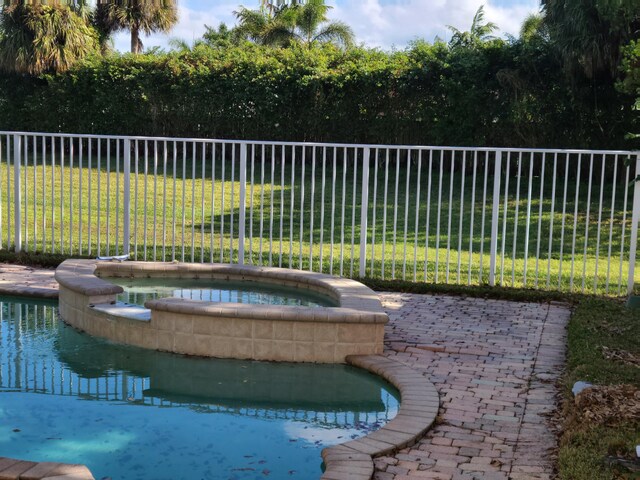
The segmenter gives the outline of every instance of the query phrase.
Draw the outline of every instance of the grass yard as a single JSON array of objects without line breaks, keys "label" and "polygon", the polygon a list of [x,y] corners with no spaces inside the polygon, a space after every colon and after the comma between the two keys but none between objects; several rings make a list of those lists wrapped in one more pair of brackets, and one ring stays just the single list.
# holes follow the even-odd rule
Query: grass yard
[{"label": "grass yard", "polygon": [[[613,184],[612,177],[589,183],[562,182],[560,175],[566,172],[561,161],[554,167],[558,177],[555,188],[549,179],[550,161],[545,172],[537,171],[542,162],[512,158],[502,175],[498,223],[497,283],[505,286],[619,294],[626,289],[631,215],[622,162]],[[370,165],[367,214],[366,276],[384,279],[404,279],[437,283],[482,285],[488,282],[494,172],[485,172],[485,161],[461,161],[408,158],[404,156],[397,162],[382,158]],[[293,169],[290,158],[250,155],[247,172],[245,250],[245,262],[316,270],[357,277],[360,259],[362,171],[354,170],[354,155],[349,151],[313,158],[309,148],[305,163],[298,161]],[[238,159],[230,152],[213,160],[212,152],[165,150],[161,146],[144,160],[143,150],[131,169],[131,223],[130,240],[133,258],[143,259],[228,262],[237,259],[240,191]],[[71,157],[56,158],[27,155],[26,167],[22,166],[22,240],[26,250],[69,255],[122,255],[124,206],[124,166],[111,155],[108,163],[102,151],[99,166],[97,154]],[[13,167],[2,161],[0,165],[0,246],[11,248],[13,241]]]},{"label": "grass yard", "polygon": [[[640,310],[628,310],[619,300],[601,298],[588,298],[577,304],[569,325],[567,371],[563,388],[565,400],[563,433],[561,437],[558,463],[559,469],[559,478],[569,480],[601,480],[617,478],[639,478],[640,474],[611,461],[612,456],[631,460],[635,458],[635,446],[640,444],[640,416],[629,417],[629,408],[613,409],[612,416],[594,420],[585,416],[585,410],[577,407],[570,390],[575,381],[582,380],[598,385],[617,385],[626,384],[640,389]],[[603,405],[590,406],[596,413]],[[637,399],[630,398],[630,402],[637,404]]]}]

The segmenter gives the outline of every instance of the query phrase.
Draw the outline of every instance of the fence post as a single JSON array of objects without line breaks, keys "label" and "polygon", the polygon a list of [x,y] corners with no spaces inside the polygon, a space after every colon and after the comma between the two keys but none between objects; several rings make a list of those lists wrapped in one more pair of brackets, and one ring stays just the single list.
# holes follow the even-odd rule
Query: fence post
[{"label": "fence post", "polygon": [[130,255],[130,216],[131,212],[130,205],[130,198],[131,194],[130,189],[130,178],[131,156],[131,142],[129,138],[124,138],[124,164],[123,169],[124,181],[123,204],[124,208],[123,219],[123,235],[124,239],[123,247],[125,255]]},{"label": "fence post", "polygon": [[21,220],[21,169],[22,147],[22,137],[18,134],[13,134],[14,147],[13,151],[14,171],[14,244],[15,252],[20,252],[21,250],[22,239]]},{"label": "fence post", "polygon": [[240,184],[239,201],[239,214],[238,237],[239,244],[238,247],[238,262],[240,265],[244,265],[245,245],[244,247],[246,223],[246,187],[247,153],[247,145],[243,142],[240,146],[240,176],[239,180]]},{"label": "fence post", "polygon": [[[491,226],[490,253],[490,259],[489,282],[490,286],[495,286],[495,279],[497,255],[498,235],[499,211],[500,196],[501,176],[502,152],[497,151],[495,161],[494,181]],[[489,166],[487,163],[487,169]]]},{"label": "fence post", "polygon": [[360,252],[359,273],[359,277],[362,278],[366,276],[366,258],[368,214],[369,194],[368,190],[369,184],[369,173],[370,151],[370,147],[365,147],[363,151],[363,162],[361,198],[361,215],[360,238]]},{"label": "fence post", "polygon": [[638,228],[638,223],[640,220],[640,152],[636,156],[634,180],[634,189],[632,217],[631,232],[629,256],[628,288],[626,293],[631,294],[634,288],[635,267],[637,250]]}]

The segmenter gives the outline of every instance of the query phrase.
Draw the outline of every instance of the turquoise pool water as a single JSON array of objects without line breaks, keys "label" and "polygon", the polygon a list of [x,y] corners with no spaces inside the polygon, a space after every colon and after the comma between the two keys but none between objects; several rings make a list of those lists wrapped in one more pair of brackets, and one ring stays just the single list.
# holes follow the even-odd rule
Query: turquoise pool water
[{"label": "turquoise pool water", "polygon": [[103,278],[110,282],[123,287],[125,292],[117,297],[119,301],[143,306],[145,301],[159,298],[178,297],[204,301],[298,306],[315,307],[333,307],[338,306],[331,298],[311,291],[280,286],[271,286],[267,284],[250,281],[235,282],[206,279],[145,278]]},{"label": "turquoise pool water", "polygon": [[299,365],[193,358],[110,344],[78,332],[60,322],[55,304],[37,304],[0,297],[0,455],[38,461],[56,461],[87,464],[97,479],[128,480],[191,480],[316,479],[321,475],[321,448],[367,434],[395,416],[398,408],[397,392],[377,377],[348,366]]}]

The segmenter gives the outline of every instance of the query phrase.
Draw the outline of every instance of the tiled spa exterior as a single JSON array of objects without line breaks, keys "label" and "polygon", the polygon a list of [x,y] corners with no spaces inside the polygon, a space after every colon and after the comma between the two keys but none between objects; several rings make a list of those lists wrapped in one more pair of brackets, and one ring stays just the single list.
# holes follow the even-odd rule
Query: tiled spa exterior
[{"label": "tiled spa exterior", "polygon": [[[297,270],[218,264],[152,263],[144,262],[108,262],[92,260],[67,260],[58,267],[55,277],[60,286],[59,303],[60,315],[65,322],[92,335],[120,343],[175,353],[212,357],[295,362],[344,363],[347,356],[381,354],[383,350],[384,326],[389,321],[376,294],[367,287],[353,280]],[[171,298],[147,301],[144,308],[116,302],[116,296],[123,291],[122,287],[110,283],[100,277],[179,278],[193,278],[238,281],[253,281],[314,291],[331,297],[338,306],[322,308],[206,302],[179,298]]]}]

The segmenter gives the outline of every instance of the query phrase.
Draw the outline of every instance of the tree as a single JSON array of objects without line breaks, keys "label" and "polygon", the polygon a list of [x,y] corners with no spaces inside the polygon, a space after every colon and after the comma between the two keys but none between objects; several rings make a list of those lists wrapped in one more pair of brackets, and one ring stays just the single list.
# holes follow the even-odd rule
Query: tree
[{"label": "tree", "polygon": [[77,14],[68,7],[55,3],[51,5],[29,4],[16,3],[5,7],[0,14],[0,69],[7,71],[22,74],[38,75],[49,72],[60,72],[68,70],[71,66],[88,55],[97,52],[97,33]]},{"label": "tree", "polygon": [[148,35],[154,32],[169,32],[178,21],[176,0],[100,0],[97,7],[96,16],[100,29],[108,35],[114,31],[123,30],[129,30],[131,34],[131,53],[142,53],[143,44],[140,38],[141,33]]},{"label": "tree", "polygon": [[219,25],[217,29],[216,28],[205,25],[206,32],[203,35],[203,42],[211,47],[218,48],[224,48],[234,44],[234,31],[228,28],[226,24],[222,22]]},{"label": "tree", "polygon": [[348,47],[354,43],[354,35],[352,29],[344,22],[328,20],[327,13],[332,7],[325,4],[325,0],[308,0],[303,3],[295,0],[289,3],[283,4],[279,3],[274,7],[272,2],[268,3],[273,6],[256,10],[252,10],[242,7],[239,11],[234,12],[239,22],[237,31],[241,36],[257,43],[274,46],[288,46],[296,43],[301,44],[309,48],[318,43],[331,43],[344,47]]},{"label": "tree", "polygon": [[452,26],[448,25],[447,27],[453,34],[449,44],[452,46],[464,46],[469,47],[476,46],[485,42],[496,39],[491,35],[494,31],[498,30],[498,26],[492,22],[483,23],[485,19],[484,5],[481,5],[476,12],[473,18],[471,26],[469,31],[462,31]]},{"label": "tree", "polygon": [[549,35],[548,26],[542,15],[536,14],[530,14],[524,20],[520,30],[520,40],[526,43],[545,43],[549,42]]},{"label": "tree", "polygon": [[[617,85],[621,91],[634,97],[633,109],[636,113],[636,124],[631,128],[640,128],[640,97],[640,41],[633,41],[623,49],[622,70],[624,74],[624,79]],[[640,138],[640,134],[636,133],[630,133],[629,138],[635,140],[637,145]]]},{"label": "tree", "polygon": [[621,48],[639,35],[640,29],[640,9],[638,9],[636,0],[542,0],[544,20],[548,27],[550,38],[556,49],[563,58],[567,71],[573,76],[580,71],[590,78],[600,75],[616,79],[621,59]]}]

